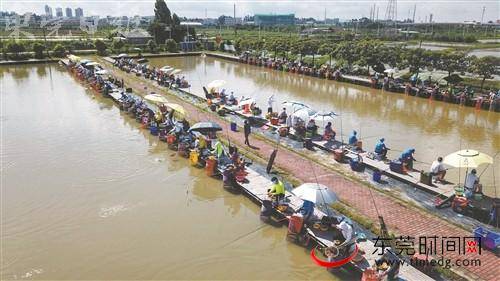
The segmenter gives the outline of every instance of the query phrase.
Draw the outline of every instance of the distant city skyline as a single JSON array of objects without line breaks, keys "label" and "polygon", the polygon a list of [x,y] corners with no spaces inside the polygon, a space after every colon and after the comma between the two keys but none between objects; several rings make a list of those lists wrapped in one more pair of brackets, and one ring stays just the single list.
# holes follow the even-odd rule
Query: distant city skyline
[{"label": "distant city skyline", "polygon": [[[182,17],[195,18],[214,18],[222,15],[233,16],[233,3],[236,3],[236,17],[257,14],[288,14],[293,13],[300,18],[306,18],[311,17],[323,21],[326,9],[326,18],[354,19],[353,18],[369,17],[378,11],[378,19],[384,19],[388,0],[366,0],[362,1],[332,0],[279,0],[275,1],[255,0],[236,1],[216,0],[189,0],[185,1],[173,0],[165,0],[168,6],[172,12]],[[433,1],[428,0],[420,1],[399,0],[397,4],[397,19],[401,20],[413,17],[413,10],[416,3],[415,22],[423,22],[432,14],[433,22],[448,22],[481,21],[484,6],[485,10],[483,22],[491,21],[496,22],[500,16],[500,6],[499,1],[467,1],[459,0],[451,1],[447,0]],[[33,12],[41,15],[46,14],[45,5],[49,5],[54,9],[59,7],[75,9],[82,8],[87,16],[95,15],[102,16],[132,16],[136,15],[147,16],[154,14],[154,0],[109,0],[99,1],[95,0],[81,1],[1,0],[0,11],[13,11],[19,13]]]}]

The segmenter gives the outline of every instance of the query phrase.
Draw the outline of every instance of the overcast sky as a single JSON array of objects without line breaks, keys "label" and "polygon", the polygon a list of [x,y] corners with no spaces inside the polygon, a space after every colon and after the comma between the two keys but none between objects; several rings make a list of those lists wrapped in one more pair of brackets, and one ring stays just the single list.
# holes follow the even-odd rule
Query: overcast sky
[{"label": "overcast sky", "polygon": [[[380,19],[384,19],[388,0],[285,0],[256,0],[236,1],[214,0],[166,0],[169,9],[180,16],[204,18],[206,13],[208,17],[217,17],[223,14],[233,16],[233,4],[236,3],[236,16],[239,17],[256,13],[294,13],[298,17],[312,17],[323,20],[325,11],[328,18],[352,19],[364,16],[369,17],[370,9],[375,3],[378,8]],[[500,19],[500,0],[494,0],[433,0],[414,1],[408,0],[397,0],[397,15],[398,19],[413,17],[413,8],[416,3],[417,5],[415,18],[417,22],[424,21],[432,12],[434,21],[439,22],[462,22],[468,20],[480,21],[483,7],[487,8],[484,17],[485,21]],[[54,7],[69,7],[73,8],[82,7],[85,15],[113,16],[124,15],[130,16],[137,15],[153,15],[154,0],[102,0],[70,1],[32,0],[28,1],[22,0],[0,0],[0,11],[14,11],[19,13],[30,12],[43,13],[45,4]]]}]

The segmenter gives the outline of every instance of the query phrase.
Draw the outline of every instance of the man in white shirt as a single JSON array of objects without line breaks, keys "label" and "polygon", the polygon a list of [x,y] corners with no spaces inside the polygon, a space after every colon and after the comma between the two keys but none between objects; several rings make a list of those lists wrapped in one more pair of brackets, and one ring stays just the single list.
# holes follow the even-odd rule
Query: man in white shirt
[{"label": "man in white shirt", "polygon": [[466,176],[465,185],[465,186],[466,191],[469,191],[469,195],[471,193],[482,193],[482,187],[480,183],[479,185],[479,177],[477,177],[477,171],[474,169],[472,169],[470,173]]},{"label": "man in white shirt", "polygon": [[268,113],[272,113],[273,111],[272,106],[273,108],[274,99],[274,95],[271,95],[268,99]]},{"label": "man in white shirt", "polygon": [[431,175],[436,177],[435,180],[435,182],[442,182],[444,181],[444,177],[446,174],[446,170],[442,162],[443,160],[443,158],[442,157],[438,157],[432,164],[430,170]]}]

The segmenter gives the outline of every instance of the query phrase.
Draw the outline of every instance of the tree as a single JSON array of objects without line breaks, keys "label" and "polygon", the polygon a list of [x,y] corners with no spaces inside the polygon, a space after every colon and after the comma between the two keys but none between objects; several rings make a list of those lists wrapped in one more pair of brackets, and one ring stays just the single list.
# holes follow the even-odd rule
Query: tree
[{"label": "tree", "polygon": [[66,50],[65,50],[64,46],[60,44],[56,44],[53,49],[52,51],[53,51],[54,56],[59,57],[63,57]]},{"label": "tree", "polygon": [[44,58],[44,54],[45,46],[42,44],[38,42],[37,42],[33,44],[33,50],[35,54],[34,58],[35,57],[37,59],[42,59]]},{"label": "tree", "polygon": [[120,51],[125,45],[125,43],[121,40],[114,40],[112,44],[112,49],[113,47],[114,52],[120,52]]},{"label": "tree", "polygon": [[6,48],[8,53],[12,53],[14,56],[14,58],[19,58],[20,53],[25,52],[25,48],[23,44],[22,43],[18,43],[14,41],[12,41],[7,43]]},{"label": "tree", "polygon": [[167,51],[172,53],[173,52],[177,52],[178,50],[178,44],[174,41],[176,40],[170,39],[169,38],[166,42],[166,47]]},{"label": "tree", "polygon": [[448,75],[449,76],[455,72],[464,72],[467,68],[468,62],[468,58],[464,52],[454,51],[450,51],[446,50],[441,52],[436,52],[433,58],[433,65],[436,69],[447,71]]},{"label": "tree", "polygon": [[163,23],[168,26],[172,25],[172,20],[171,13],[164,0],[156,0],[155,5],[154,14],[155,12],[155,18],[154,20],[160,23]]},{"label": "tree", "polygon": [[332,61],[332,56],[334,51],[334,47],[333,44],[329,43],[323,43],[323,44],[319,46],[318,51],[319,54],[324,55],[328,55],[329,57],[329,64],[331,67]]},{"label": "tree", "polygon": [[156,49],[157,46],[155,42],[156,41],[150,40],[147,43],[148,48],[149,48],[151,53],[154,53]]},{"label": "tree", "polygon": [[481,77],[482,79],[481,85],[481,89],[483,89],[484,83],[486,79],[492,79],[494,75],[500,75],[500,72],[497,67],[500,63],[500,59],[492,56],[487,56],[480,58],[472,57],[471,62],[470,68],[469,70],[473,73]]},{"label": "tree", "polygon": [[179,17],[178,18],[177,14],[174,13],[172,16],[172,20],[173,26],[180,26],[180,22],[181,24]]},{"label": "tree", "polygon": [[431,63],[432,61],[428,58],[432,57],[427,53],[429,52],[421,48],[416,48],[414,49],[406,49],[403,55],[403,64],[408,67],[409,67],[411,73],[415,74],[417,78],[420,71],[420,69],[421,69],[432,64]]},{"label": "tree", "polygon": [[95,45],[97,52],[97,54],[102,56],[106,54],[106,44],[101,40],[97,40],[95,41]]},{"label": "tree", "polygon": [[353,64],[356,60],[356,50],[353,42],[351,41],[344,41],[340,43],[339,43],[335,49],[335,53],[336,57],[340,60],[343,65],[347,66],[348,69],[352,69],[351,68]]}]

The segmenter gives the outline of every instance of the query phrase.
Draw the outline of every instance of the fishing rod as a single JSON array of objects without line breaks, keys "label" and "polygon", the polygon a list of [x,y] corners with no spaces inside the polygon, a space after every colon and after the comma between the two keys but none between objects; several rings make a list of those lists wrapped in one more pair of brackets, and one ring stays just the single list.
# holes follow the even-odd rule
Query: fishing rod
[{"label": "fishing rod", "polygon": [[[480,179],[482,175],[487,169],[488,169],[491,164],[489,162],[486,167],[484,169],[479,176]],[[493,157],[493,159],[496,158],[496,157],[500,152],[499,150]]]},{"label": "fishing rod", "polygon": [[271,226],[268,224],[264,224],[253,230],[240,236],[225,244],[220,248],[224,248],[246,237],[262,229]]}]

